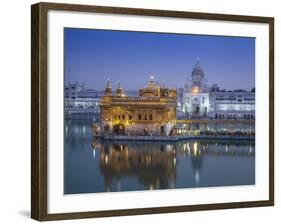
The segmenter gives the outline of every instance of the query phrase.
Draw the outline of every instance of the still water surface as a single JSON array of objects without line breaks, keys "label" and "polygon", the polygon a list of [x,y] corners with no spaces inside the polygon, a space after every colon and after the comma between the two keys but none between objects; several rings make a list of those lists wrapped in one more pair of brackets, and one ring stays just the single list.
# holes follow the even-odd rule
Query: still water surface
[{"label": "still water surface", "polygon": [[125,191],[130,191],[156,189],[188,188],[197,187],[225,186],[242,185],[251,185],[255,184],[255,141],[180,141],[176,143],[164,142],[134,142],[126,141],[122,142],[100,141],[92,139],[91,124],[89,121],[75,120],[65,122],[64,176],[64,194]]}]

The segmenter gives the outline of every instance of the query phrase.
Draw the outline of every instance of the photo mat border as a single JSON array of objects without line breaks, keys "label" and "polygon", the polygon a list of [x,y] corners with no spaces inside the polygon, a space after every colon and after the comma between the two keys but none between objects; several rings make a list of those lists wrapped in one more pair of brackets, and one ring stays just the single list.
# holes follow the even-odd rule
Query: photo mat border
[{"label": "photo mat border", "polygon": [[[274,18],[270,17],[245,16],[235,15],[216,14],[197,12],[169,11],[163,10],[113,7],[52,3],[38,3],[31,6],[31,71],[31,163],[31,218],[41,221],[54,220],[117,216],[164,213],[223,209],[268,206],[274,206]],[[49,10],[62,10],[66,11],[108,13],[116,14],[151,16],[182,18],[189,18],[211,20],[218,20],[244,22],[265,23],[269,25],[269,122],[269,200],[259,201],[251,201],[228,203],[222,203],[198,205],[176,206],[116,210],[79,212],[71,213],[48,214],[47,205],[47,124],[48,124],[47,117],[47,48],[47,14]]]}]

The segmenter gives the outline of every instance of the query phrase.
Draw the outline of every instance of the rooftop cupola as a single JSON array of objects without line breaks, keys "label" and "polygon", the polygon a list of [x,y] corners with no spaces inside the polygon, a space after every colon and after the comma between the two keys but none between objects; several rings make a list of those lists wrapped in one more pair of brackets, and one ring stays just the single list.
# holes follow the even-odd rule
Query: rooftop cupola
[{"label": "rooftop cupola", "polygon": [[124,96],[124,92],[122,86],[121,88],[121,84],[119,80],[118,83],[118,85],[116,91],[116,96],[123,97]]},{"label": "rooftop cupola", "polygon": [[111,84],[109,79],[107,79],[107,81],[105,91],[105,95],[107,96],[111,96],[112,95],[112,91]]}]

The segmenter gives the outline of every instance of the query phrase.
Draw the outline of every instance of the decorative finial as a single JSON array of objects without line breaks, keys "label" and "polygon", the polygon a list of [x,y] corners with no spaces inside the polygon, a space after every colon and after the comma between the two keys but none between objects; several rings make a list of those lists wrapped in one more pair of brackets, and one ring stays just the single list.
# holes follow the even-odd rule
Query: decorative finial
[{"label": "decorative finial", "polygon": [[123,89],[122,89],[120,80],[119,79],[118,84],[116,92],[116,95],[120,97],[124,97],[125,96],[124,93]]},{"label": "decorative finial", "polygon": [[150,86],[154,86],[155,84],[154,80],[154,76],[152,74],[151,76],[150,74],[149,79],[148,85]]},{"label": "decorative finial", "polygon": [[199,64],[200,59],[198,57],[196,60],[196,64]]}]

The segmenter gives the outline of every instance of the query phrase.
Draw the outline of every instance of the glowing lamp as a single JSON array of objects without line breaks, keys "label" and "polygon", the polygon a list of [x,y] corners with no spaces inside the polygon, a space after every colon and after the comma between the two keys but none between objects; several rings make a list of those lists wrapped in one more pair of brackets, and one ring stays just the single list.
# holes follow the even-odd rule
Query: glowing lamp
[{"label": "glowing lamp", "polygon": [[193,87],[192,89],[192,93],[198,93],[199,91],[199,87]]}]

